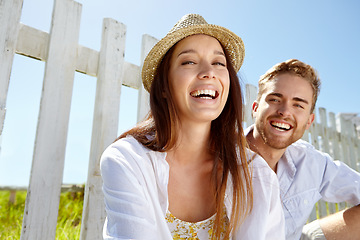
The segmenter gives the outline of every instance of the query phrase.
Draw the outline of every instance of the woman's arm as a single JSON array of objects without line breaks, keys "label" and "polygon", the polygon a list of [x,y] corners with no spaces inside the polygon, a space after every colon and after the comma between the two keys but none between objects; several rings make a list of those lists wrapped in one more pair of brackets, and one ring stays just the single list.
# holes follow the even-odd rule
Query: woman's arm
[{"label": "woman's arm", "polygon": [[104,226],[103,235],[104,239],[168,239],[170,233],[164,229],[164,224],[165,218],[161,210],[157,193],[157,186],[154,175],[154,171],[149,165],[149,159],[144,159],[148,156],[141,154],[142,149],[137,149],[132,146],[128,146],[128,142],[118,143],[104,151],[101,161],[101,173],[103,180],[103,189],[107,219]]}]

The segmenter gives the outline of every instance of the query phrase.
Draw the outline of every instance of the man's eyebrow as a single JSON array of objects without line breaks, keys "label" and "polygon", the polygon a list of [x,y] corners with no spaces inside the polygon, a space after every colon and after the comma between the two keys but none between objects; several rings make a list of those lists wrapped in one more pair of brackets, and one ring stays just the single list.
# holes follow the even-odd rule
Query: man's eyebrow
[{"label": "man's eyebrow", "polygon": [[280,93],[275,93],[277,92],[268,94],[268,96],[274,96],[278,97],[282,97],[284,96]]},{"label": "man's eyebrow", "polygon": [[306,104],[309,104],[309,102],[305,99],[298,97],[294,97],[293,100],[298,102],[302,102]]},{"label": "man's eyebrow", "polygon": [[[298,102],[302,102],[306,104],[310,104],[309,103],[307,100],[300,97],[296,97],[292,98],[292,100]],[[268,94],[268,96],[275,96],[280,98],[283,97],[283,94],[279,93],[275,93],[277,92]]]}]

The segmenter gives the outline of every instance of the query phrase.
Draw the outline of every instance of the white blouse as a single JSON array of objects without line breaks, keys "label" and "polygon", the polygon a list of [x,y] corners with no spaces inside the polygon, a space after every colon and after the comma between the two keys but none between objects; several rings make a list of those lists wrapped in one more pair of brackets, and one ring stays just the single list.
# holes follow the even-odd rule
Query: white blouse
[{"label": "white blouse", "polygon": [[[169,176],[169,166],[166,160],[166,153],[153,151],[145,147],[134,138],[130,136],[119,140],[109,146],[104,152],[101,158],[101,172],[103,180],[103,190],[107,215],[104,226],[103,233],[104,239],[131,239],[162,240],[173,239],[165,217],[168,210],[168,198],[167,187]],[[251,162],[254,197],[254,203],[252,211],[239,228],[233,234],[232,239],[253,240],[281,240],[285,238],[284,216],[280,199],[279,184],[275,174],[263,159],[257,158]],[[226,212],[230,217],[232,203],[231,182],[229,182],[226,192],[225,199]]]}]

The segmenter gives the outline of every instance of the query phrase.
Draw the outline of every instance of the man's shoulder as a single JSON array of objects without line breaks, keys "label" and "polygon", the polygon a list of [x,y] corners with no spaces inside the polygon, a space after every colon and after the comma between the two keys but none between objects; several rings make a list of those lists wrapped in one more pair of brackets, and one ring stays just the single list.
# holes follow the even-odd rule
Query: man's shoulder
[{"label": "man's shoulder", "polygon": [[331,158],[327,153],[317,150],[313,145],[308,142],[304,140],[300,139],[289,146],[288,147],[285,154],[287,158],[291,158],[295,165],[297,165],[299,161],[303,162],[304,161],[313,161],[314,159],[318,160],[315,162],[319,164],[321,163],[323,164],[327,161],[326,160]]},{"label": "man's shoulder", "polygon": [[287,148],[286,152],[292,155],[297,154],[304,155],[324,155],[325,153],[320,151],[313,146],[313,145],[308,142],[304,140],[300,139],[301,140],[298,140],[289,146]]},{"label": "man's shoulder", "polygon": [[313,145],[306,141],[301,139],[299,139],[288,147],[290,149],[297,149],[313,151],[315,150],[316,151],[315,147]]}]

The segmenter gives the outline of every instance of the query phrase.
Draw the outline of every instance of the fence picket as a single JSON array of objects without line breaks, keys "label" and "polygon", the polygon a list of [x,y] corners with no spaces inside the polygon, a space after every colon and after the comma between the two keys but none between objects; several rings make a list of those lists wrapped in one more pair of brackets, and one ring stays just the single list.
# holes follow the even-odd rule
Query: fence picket
[{"label": "fence picket", "polygon": [[[311,141],[315,148],[319,150],[320,150],[321,146],[321,144],[320,140],[322,140],[325,138],[321,137],[322,135],[322,131],[323,125],[321,121],[319,123],[316,119],[315,119],[311,127],[310,126]],[[321,200],[317,202],[317,210],[318,216],[322,217],[327,215],[327,209],[326,202]],[[321,117],[319,116],[317,117],[321,120]]]},{"label": "fence picket", "polygon": [[81,228],[81,235],[80,239],[101,239],[102,235],[102,227],[105,217],[104,203],[102,191],[102,181],[99,168],[100,156],[107,146],[114,141],[117,135],[118,127],[120,100],[124,61],[126,26],[112,19],[105,19],[103,23],[102,43],[99,58],[98,78],[97,83],[92,137],[91,144],[91,149],[87,182],[85,186],[85,194],[83,210],[83,216]]},{"label": "fence picket", "polygon": [[[149,111],[150,108],[149,103],[149,93],[144,89],[143,85],[141,84],[140,84],[138,96],[138,105],[137,120],[138,122],[144,119]],[[158,40],[155,38],[149,35],[145,34],[142,39],[141,54],[141,64],[140,69],[142,68],[142,64],[146,56],[152,47],[156,44]],[[138,82],[142,83],[141,78],[141,73],[140,71]]]},{"label": "fence picket", "polygon": [[71,0],[55,0],[52,22],[52,26],[49,41],[47,61],[45,67],[45,71],[37,131],[36,135],[32,167],[24,214],[23,225],[21,235],[21,239],[55,239],[58,210],[64,165],[65,150],[74,76],[75,72],[76,54],[80,25],[81,5]]},{"label": "fence picket", "polygon": [[10,1],[4,0],[0,0],[0,22],[2,26],[0,29],[0,94],[0,138],[2,135],[3,126],[6,112],[6,101],[10,78],[14,55],[16,47],[16,43],[18,38],[19,28],[19,24],[23,2],[23,0],[14,0]]},{"label": "fence picket", "polygon": [[[328,127],[327,113],[325,108],[319,108],[318,110],[320,118],[321,126],[321,141],[320,150],[331,154],[332,150],[331,149],[331,144],[332,140],[331,135],[331,129],[332,128]],[[321,215],[324,216],[329,215],[327,214],[336,212],[336,207],[334,203],[326,203],[328,204],[324,207],[327,209],[327,213],[323,211]]]},{"label": "fence picket", "polygon": [[254,123],[254,120],[252,116],[252,105],[255,100],[256,100],[257,94],[257,87],[254,86],[249,84],[246,84],[246,93],[244,97],[245,99],[244,114],[244,118],[246,123],[246,127],[248,127]]},{"label": "fence picket", "polygon": [[337,131],[335,114],[330,112],[329,115],[330,130],[330,134],[331,142],[330,141],[331,147],[331,152],[329,153],[334,159],[341,160],[340,140],[340,136],[338,132]]}]

